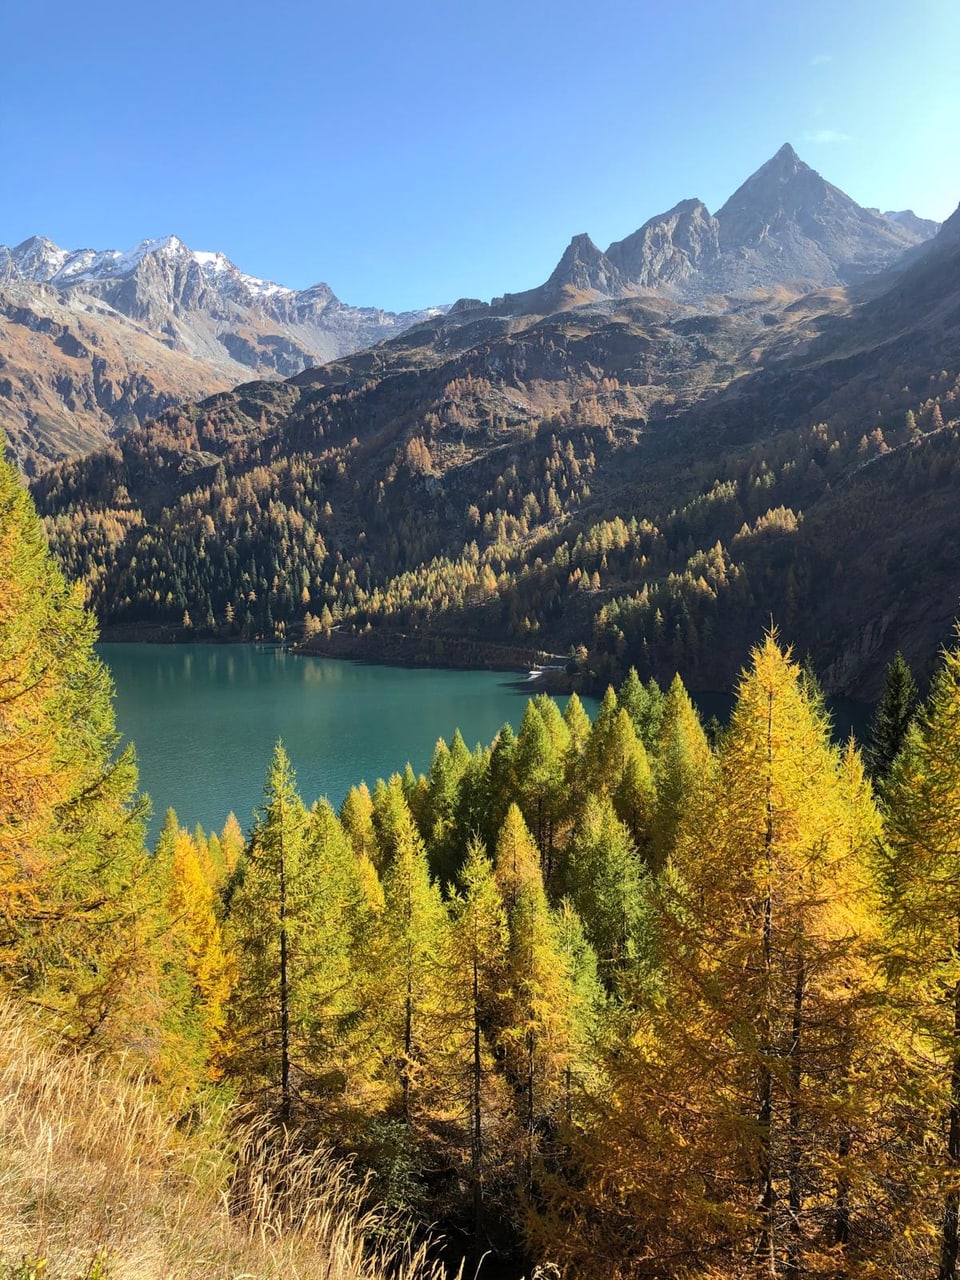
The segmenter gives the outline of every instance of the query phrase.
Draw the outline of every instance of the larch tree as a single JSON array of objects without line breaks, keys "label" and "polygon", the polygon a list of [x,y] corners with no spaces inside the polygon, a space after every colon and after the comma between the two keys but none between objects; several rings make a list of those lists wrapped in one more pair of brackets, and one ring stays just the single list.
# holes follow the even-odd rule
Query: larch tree
[{"label": "larch tree", "polygon": [[215,907],[214,890],[196,850],[195,842],[186,831],[178,830],[169,847],[169,829],[166,823],[148,875],[153,908],[148,918],[152,926],[151,947],[162,1014],[160,1040],[155,1068],[159,1078],[166,1086],[193,1089],[217,1072],[233,966],[224,946]]},{"label": "larch tree", "polygon": [[829,741],[828,725],[801,688],[799,670],[768,636],[741,679],[735,711],[707,783],[688,792],[670,857],[656,883],[659,979],[637,1009],[630,1038],[620,1038],[607,1063],[610,1097],[597,1102],[598,1119],[582,1156],[593,1192],[597,1226],[585,1229],[599,1251],[611,1247],[612,1233],[626,1232],[627,1248],[654,1275],[750,1276],[868,1275],[876,1234],[883,1234],[881,1184],[868,1149],[880,1099],[884,1036],[876,1015],[880,987],[873,958],[878,934],[870,857],[878,832],[877,816],[856,758],[842,758]]},{"label": "larch tree", "polygon": [[375,943],[381,917],[382,896],[374,867],[365,855],[357,855],[335,812],[324,798],[316,803],[307,818],[302,855],[302,873],[310,894],[309,919],[311,953],[308,971],[310,1006],[305,1026],[306,1048],[313,1089],[318,1100],[340,1099],[345,1095],[369,1095],[375,1057],[371,1043],[376,1023],[371,1011],[367,958]]},{"label": "larch tree", "polygon": [[[515,788],[526,820],[545,859],[545,874],[549,879],[554,843],[554,833],[563,792],[563,770],[565,742],[558,741],[544,717],[542,707],[534,700],[529,700],[518,734],[514,758]],[[561,720],[561,726],[565,735],[567,731]]]},{"label": "larch tree", "polygon": [[444,1087],[435,1069],[441,1058],[443,1000],[441,965],[445,912],[438,887],[431,879],[425,848],[409,812],[392,830],[393,854],[383,878],[384,907],[374,960],[383,981],[377,998],[383,1026],[378,1036],[387,1074],[394,1074],[399,1090],[400,1116],[409,1127],[427,1118],[432,1098]]},{"label": "larch tree", "polygon": [[[720,749],[717,774],[682,818],[673,862],[666,953],[675,957],[673,975],[686,1010],[697,1010],[691,1029],[700,1044],[704,1110],[713,1111],[712,1149],[725,1152],[716,1169],[718,1187],[753,1180],[756,1198],[741,1201],[742,1227],[764,1275],[793,1278],[829,1264],[842,1271],[862,1244],[851,1224],[851,1202],[866,1214],[865,1171],[850,1155],[854,1137],[870,1107],[877,983],[870,955],[876,939],[876,898],[869,859],[878,830],[876,813],[851,760],[845,763],[833,746],[818,701],[805,694],[799,669],[768,635],[741,680],[734,712]],[[728,1191],[720,1216],[737,1212]]]},{"label": "larch tree", "polygon": [[919,1133],[934,1131],[935,1145],[929,1138],[920,1153],[928,1182],[932,1174],[941,1196],[937,1280],[954,1280],[960,1270],[960,960],[960,653],[955,647],[945,652],[927,702],[906,734],[905,744],[895,759],[886,782],[884,900],[890,926],[887,964],[912,1032],[913,1064],[923,1106]]},{"label": "larch tree", "polygon": [[310,977],[316,961],[312,885],[303,865],[307,815],[296,789],[294,773],[282,744],[277,744],[269,767],[263,800],[238,876],[239,883],[232,896],[228,921],[228,940],[236,958],[238,978],[228,1006],[225,1068],[247,1095],[275,1099],[279,1121],[288,1125],[293,1118],[299,1083],[308,1068],[307,1034],[313,1018]]},{"label": "larch tree", "polygon": [[505,905],[509,934],[506,971],[506,992],[498,1038],[505,1055],[507,1068],[518,1094],[520,1115],[525,1132],[524,1181],[529,1186],[533,1181],[535,1159],[543,1132],[560,1121],[563,1101],[569,1098],[569,1081],[584,1052],[584,1028],[579,1018],[580,1006],[567,957],[563,953],[545,891],[537,850],[517,806],[510,807],[496,848],[495,874]]},{"label": "larch tree", "polygon": [[570,752],[575,755],[581,754],[589,736],[591,726],[591,722],[577,694],[573,691],[569,698],[563,716],[569,734]]},{"label": "larch tree", "polygon": [[351,787],[344,798],[339,814],[340,820],[358,856],[364,856],[373,860],[376,854],[376,833],[373,821],[374,805],[365,781],[358,785]]},{"label": "larch tree", "polygon": [[94,652],[95,626],[83,607],[81,589],[68,587],[54,565],[30,499],[10,465],[0,461],[0,746],[0,972],[8,985],[44,1009],[57,1029],[78,1041],[107,1045],[132,1036],[140,1013],[136,993],[145,961],[141,923],[144,904],[137,888],[143,867],[145,804],[136,796],[137,774],[132,748],[117,751],[110,678]]},{"label": "larch tree", "polygon": [[466,1112],[469,1137],[469,1177],[474,1236],[478,1242],[483,1236],[484,1189],[490,1164],[503,1163],[503,1145],[491,1152],[490,1128],[502,1133],[505,1126],[503,1093],[493,1062],[488,1036],[496,1022],[506,979],[507,924],[503,903],[486,850],[479,839],[472,840],[459,877],[460,891],[452,900],[444,969],[451,996],[447,1051],[453,1060],[449,1074],[455,1085],[455,1095]]}]

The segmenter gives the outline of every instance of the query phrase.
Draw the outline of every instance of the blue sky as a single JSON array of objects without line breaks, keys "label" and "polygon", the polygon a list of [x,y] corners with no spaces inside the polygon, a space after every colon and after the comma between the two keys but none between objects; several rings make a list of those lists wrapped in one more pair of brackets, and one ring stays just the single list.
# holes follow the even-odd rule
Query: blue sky
[{"label": "blue sky", "polygon": [[67,248],[128,248],[143,238],[175,233],[196,249],[221,249],[245,271],[299,288],[325,279],[344,301],[398,309],[528,288],[546,278],[572,234],[587,230],[602,248],[685,197],[698,196],[713,210],[786,140],[817,170],[861,203],[943,218],[960,202],[960,5],[954,0],[684,0],[591,0],[421,0],[275,1],[167,0],[162,4],[11,0],[4,17],[0,106],[2,135],[0,243],[43,233]]}]

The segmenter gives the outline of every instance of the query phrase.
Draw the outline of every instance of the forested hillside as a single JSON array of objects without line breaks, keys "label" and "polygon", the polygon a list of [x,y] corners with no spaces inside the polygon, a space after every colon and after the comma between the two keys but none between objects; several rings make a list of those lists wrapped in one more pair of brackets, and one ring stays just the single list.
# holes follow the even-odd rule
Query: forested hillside
[{"label": "forested hillside", "polygon": [[315,647],[389,658],[401,642],[428,657],[477,637],[571,655],[592,689],[622,679],[631,665],[666,682],[677,668],[694,689],[730,687],[746,649],[772,611],[798,652],[811,654],[828,690],[874,695],[896,647],[926,673],[949,632],[954,605],[960,302],[960,225],[955,214],[922,258],[863,294],[835,289],[797,297],[782,289],[708,315],[660,297],[603,301],[544,318],[459,310],[373,350],[277,384],[255,383],[165,416],[107,449],[52,472],[33,487],[55,551],[68,573],[86,580],[89,601],[111,634],[305,638]]},{"label": "forested hillside", "polygon": [[[185,832],[170,813],[153,856],[145,854],[131,757],[116,761],[108,685],[90,650],[91,624],[49,560],[28,499],[7,467],[0,473],[0,544],[5,590],[0,618],[0,838],[4,989],[72,1054],[93,1052],[120,1071],[143,1070],[155,1103],[186,1138],[211,1139],[211,1112],[233,1104],[226,1126],[257,1123],[262,1145],[307,1174],[276,1177],[224,1136],[221,1158],[232,1172],[221,1228],[283,1243],[305,1227],[314,1151],[352,1157],[371,1198],[418,1224],[440,1223],[452,1258],[493,1250],[516,1270],[554,1262],[569,1277],[954,1277],[958,1264],[960,950],[954,889],[960,809],[960,651],[947,652],[921,712],[903,661],[890,668],[866,766],[853,746],[833,747],[820,689],[771,632],[749,652],[729,727],[706,734],[678,677],[666,691],[631,672],[590,721],[574,696],[563,713],[547,696],[530,701],[516,736],[507,726],[488,747],[440,742],[426,777],[407,770],[369,788],[358,780],[337,814],[324,799],[305,804],[282,746],[275,747],[253,831]],[[134,1249],[126,1200],[91,1276],[124,1275]],[[27,1252],[40,1229],[27,1193],[10,1207],[7,1238]],[[117,1112],[143,1128],[154,1122],[134,1102]],[[393,1238],[383,1218],[370,1223],[368,1244]],[[263,1193],[272,1218],[250,1216]],[[169,1259],[162,1274],[191,1274]]]}]

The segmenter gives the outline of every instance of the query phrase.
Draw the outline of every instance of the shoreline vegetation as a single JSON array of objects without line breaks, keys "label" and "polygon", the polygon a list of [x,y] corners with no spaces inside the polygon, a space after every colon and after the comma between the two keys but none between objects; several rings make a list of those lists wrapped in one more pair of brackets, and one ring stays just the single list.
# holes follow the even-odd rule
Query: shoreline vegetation
[{"label": "shoreline vegetation", "polygon": [[538,670],[537,690],[555,693],[594,692],[597,685],[569,656],[529,647],[505,644],[468,637],[419,632],[413,633],[380,630],[356,633],[340,630],[317,634],[306,640],[205,636],[176,626],[139,624],[126,626],[103,626],[99,638],[102,643],[132,643],[238,645],[275,645],[297,655],[350,660],[378,665],[414,668],[503,671],[526,675]]}]

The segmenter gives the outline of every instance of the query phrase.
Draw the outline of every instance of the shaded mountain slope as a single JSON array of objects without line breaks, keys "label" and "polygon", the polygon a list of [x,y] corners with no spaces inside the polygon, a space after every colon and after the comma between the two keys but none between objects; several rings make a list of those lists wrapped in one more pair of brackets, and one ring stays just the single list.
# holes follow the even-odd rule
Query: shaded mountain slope
[{"label": "shaded mountain slope", "polygon": [[951,499],[960,460],[955,430],[960,369],[960,268],[955,215],[925,257],[894,277],[889,290],[864,302],[836,287],[795,297],[780,290],[712,316],[660,297],[603,301],[544,319],[471,312],[456,326],[441,317],[370,351],[298,375],[284,384],[256,383],[165,415],[102,452],[55,470],[34,487],[58,551],[70,571],[85,575],[100,618],[110,627],[164,627],[173,635],[305,634],[318,643],[389,657],[393,635],[419,636],[435,658],[437,640],[479,636],[576,654],[589,679],[603,682],[633,663],[662,677],[678,666],[694,687],[724,687],[746,643],[774,611],[788,639],[812,652],[831,689],[870,693],[895,646],[926,663],[947,633],[958,595],[949,547],[960,544],[960,518]]}]

